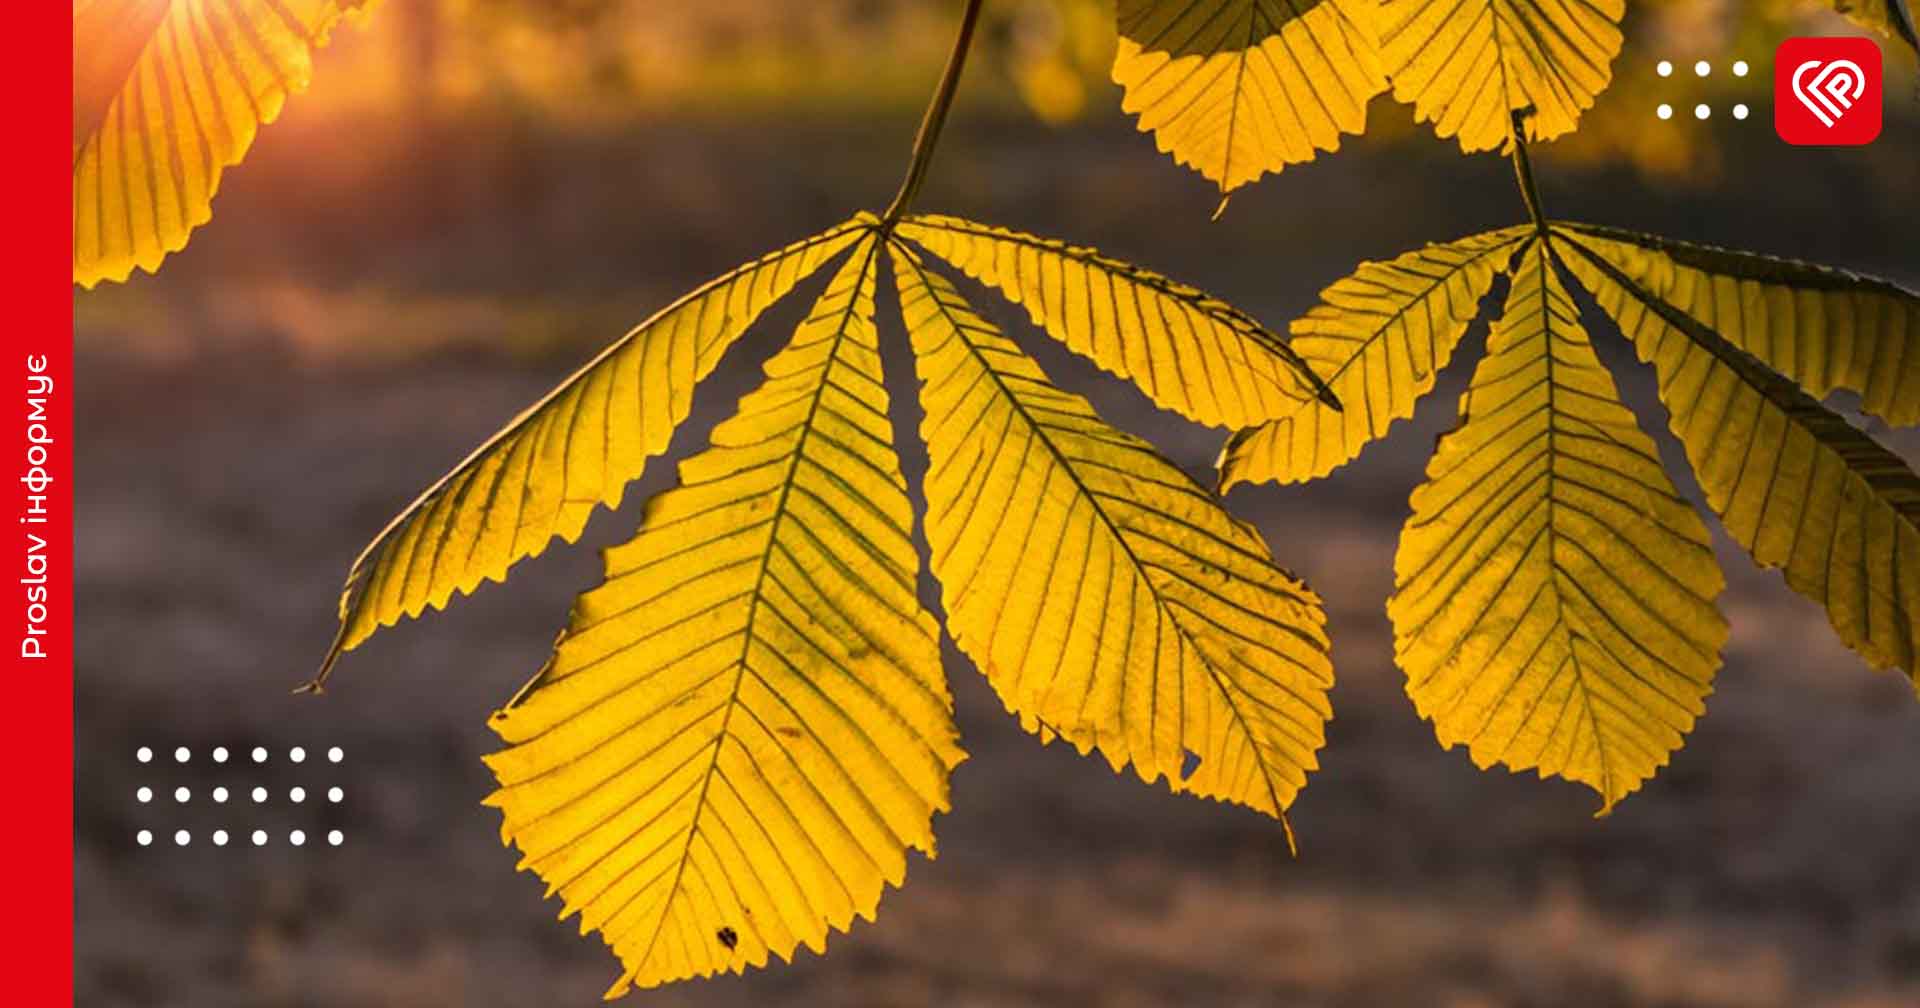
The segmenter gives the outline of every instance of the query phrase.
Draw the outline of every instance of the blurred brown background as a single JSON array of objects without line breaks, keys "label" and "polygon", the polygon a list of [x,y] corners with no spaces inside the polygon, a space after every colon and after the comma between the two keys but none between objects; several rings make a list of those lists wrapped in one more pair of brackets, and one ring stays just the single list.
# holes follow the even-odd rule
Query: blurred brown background
[{"label": "blurred brown background", "polygon": [[[890,198],[958,5],[946,2],[719,0],[390,0],[321,56],[315,85],[227,176],[212,222],[157,276],[78,295],[80,477],[77,862],[79,1004],[90,1006],[589,1006],[619,970],[597,940],[579,938],[499,841],[485,768],[486,716],[540,664],[574,594],[597,580],[595,549],[630,535],[638,507],[597,517],[582,548],[557,549],[443,614],[387,632],[345,661],[327,698],[288,697],[326,646],[346,565],[397,508],[597,347],[701,279]],[[949,654],[966,748],[940,850],[823,958],[633,996],[658,1005],[1890,1006],[1920,1004],[1920,706],[1903,676],[1871,670],[1835,642],[1823,615],[1723,539],[1733,639],[1708,713],[1672,766],[1603,821],[1582,788],[1472,767],[1464,753],[1441,751],[1402,693],[1384,612],[1397,524],[1482,340],[1477,325],[1455,366],[1413,420],[1333,478],[1302,489],[1240,488],[1228,499],[1328,601],[1340,678],[1323,766],[1293,811],[1302,853],[1289,859],[1278,825],[1246,811],[1175,797],[1023,735],[968,663]],[[1279,326],[1358,262],[1519,219],[1508,165],[1460,156],[1378,98],[1369,136],[1243,192],[1210,224],[1216,194],[1133,131],[1105,77],[1112,9],[1100,0],[998,0],[921,206],[1080,241],[1200,284]],[[1889,127],[1873,148],[1792,150],[1772,137],[1769,67],[1779,37],[1840,27],[1805,4],[1633,3],[1627,52],[1579,136],[1536,151],[1549,212],[1848,266],[1920,286],[1920,111],[1910,55],[1888,48]],[[1181,422],[1048,344],[995,298],[968,287],[1067,384],[1201,474],[1224,435]],[[702,446],[801,309],[789,302],[746,337],[701,394],[674,453]],[[1647,378],[1605,333],[1624,387],[1677,465]],[[286,763],[291,744],[344,747],[344,765]],[[346,790],[338,808],[284,800],[294,783]],[[267,766],[208,761],[216,744],[243,753],[257,743],[275,750]],[[343,847],[286,845],[292,828],[344,830]],[[656,461],[629,502],[669,484],[672,466]],[[924,462],[901,407],[909,476]],[[1920,435],[1881,431],[1912,460]],[[1699,100],[1716,107],[1706,125],[1683,115]],[[223,807],[205,797],[216,783],[239,792]],[[1724,70],[1737,57],[1756,68],[1743,83]]]}]

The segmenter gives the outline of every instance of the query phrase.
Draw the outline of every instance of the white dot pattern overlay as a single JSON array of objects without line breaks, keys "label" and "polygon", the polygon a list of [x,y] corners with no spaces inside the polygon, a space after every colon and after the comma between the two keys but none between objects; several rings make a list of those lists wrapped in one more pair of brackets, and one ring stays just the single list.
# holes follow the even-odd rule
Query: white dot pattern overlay
[{"label": "white dot pattern overlay", "polygon": [[[1702,79],[1710,77],[1716,71],[1712,61],[1702,59],[1692,63],[1692,69],[1695,76]],[[1672,78],[1677,70],[1673,61],[1663,59],[1656,63],[1654,69],[1657,76],[1663,78]],[[1674,119],[1677,112],[1672,104],[1663,102],[1655,106],[1654,113],[1659,120],[1668,121]],[[1745,78],[1751,71],[1751,65],[1745,60],[1735,60],[1727,67],[1735,78]],[[1751,115],[1751,109],[1746,103],[1735,103],[1730,110],[1732,118],[1739,121],[1746,121]],[[1693,106],[1693,118],[1700,121],[1709,120],[1713,114],[1713,107],[1705,102]]]},{"label": "white dot pattern overlay", "polygon": [[[269,805],[271,790],[262,784],[238,788],[248,791],[255,805]],[[134,798],[140,805],[151,805],[156,797],[156,788],[143,783],[134,790]],[[289,805],[304,805],[308,796],[308,787],[296,785],[287,788],[286,796]],[[194,789],[186,785],[176,785],[171,792],[177,805],[190,805],[194,798]],[[250,833],[243,831],[255,847],[267,847],[272,837],[267,829],[253,828]],[[226,828],[215,828],[206,835],[215,847],[226,847],[233,836]],[[181,828],[173,831],[172,837],[175,847],[185,848],[193,845],[194,835],[190,829]],[[234,793],[227,785],[218,785],[207,791],[214,804],[225,804]],[[177,746],[172,753],[175,764],[186,766],[192,762],[195,753],[189,746]],[[139,847],[152,847],[156,842],[154,829],[140,828],[133,835]],[[157,754],[152,746],[139,746],[134,752],[135,762],[150,766]],[[255,766],[265,766],[273,755],[265,746],[254,746],[249,754]],[[294,847],[306,846],[308,834],[306,830],[295,828],[286,833],[287,844]],[[233,754],[226,746],[215,746],[208,753],[213,763],[225,765]],[[306,762],[307,751],[302,746],[292,746],[286,752],[287,762],[297,765]],[[336,765],[343,763],[345,755],[341,746],[330,746],[324,752],[325,762]],[[344,789],[337,785],[327,787],[324,793],[327,803],[340,805],[344,800]],[[335,848],[344,844],[345,836],[343,830],[332,828],[324,833],[326,844]]]}]

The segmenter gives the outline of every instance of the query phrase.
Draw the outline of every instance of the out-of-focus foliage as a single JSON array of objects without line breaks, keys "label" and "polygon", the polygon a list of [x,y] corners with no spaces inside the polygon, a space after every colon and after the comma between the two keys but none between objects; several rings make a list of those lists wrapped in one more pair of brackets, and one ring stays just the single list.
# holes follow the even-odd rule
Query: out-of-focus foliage
[{"label": "out-of-focus foliage", "polygon": [[1006,5],[1008,30],[1007,59],[1010,73],[1023,101],[1040,120],[1063,125],[1088,113],[1091,97],[1102,85],[1114,42],[1114,26],[1107,0],[1028,0]]},{"label": "out-of-focus foliage", "polygon": [[1907,0],[1833,0],[1833,7],[1852,21],[1875,31],[1888,38],[1904,42],[1910,50],[1920,54],[1920,30],[1916,29],[1914,16]]}]

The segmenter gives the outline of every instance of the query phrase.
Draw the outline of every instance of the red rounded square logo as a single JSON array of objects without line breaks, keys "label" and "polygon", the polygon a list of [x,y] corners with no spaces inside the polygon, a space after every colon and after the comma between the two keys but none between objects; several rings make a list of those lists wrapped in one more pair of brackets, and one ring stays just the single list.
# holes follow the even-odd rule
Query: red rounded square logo
[{"label": "red rounded square logo", "polygon": [[1805,146],[1851,146],[1868,144],[1879,136],[1882,126],[1882,55],[1875,41],[1861,37],[1797,37],[1784,40],[1776,50],[1774,69],[1774,104],[1776,132],[1786,143]]}]

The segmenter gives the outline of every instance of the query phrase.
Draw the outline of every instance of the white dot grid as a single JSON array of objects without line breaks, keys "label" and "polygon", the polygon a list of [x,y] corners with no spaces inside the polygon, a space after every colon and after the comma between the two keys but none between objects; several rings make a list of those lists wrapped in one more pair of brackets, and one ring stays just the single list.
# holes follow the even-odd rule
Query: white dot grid
[{"label": "white dot grid", "polygon": [[[1675,65],[1669,60],[1659,60],[1655,66],[1655,73],[1662,78],[1671,77],[1675,71]],[[1714,67],[1709,60],[1698,60],[1692,65],[1695,75],[1702,78],[1710,76]],[[1746,77],[1751,71],[1751,65],[1745,60],[1735,60],[1730,66],[1731,73],[1736,77]],[[1736,103],[1730,111],[1735,119],[1744,121],[1751,115],[1751,108],[1744,103]],[[1655,110],[1656,117],[1662,120],[1671,120],[1675,114],[1675,108],[1667,103],[1660,103]],[[1694,107],[1693,111],[1695,119],[1704,121],[1712,116],[1712,107],[1702,102]]]},{"label": "white dot grid", "polygon": [[[186,829],[178,829],[173,836],[175,846],[186,847],[192,843],[192,832]],[[143,785],[136,789],[136,798],[141,804],[150,803],[155,797],[153,788]],[[173,753],[176,763],[185,764],[192,760],[192,750],[186,746],[178,746]],[[174,801],[183,804],[192,801],[191,787],[179,786],[174,789]],[[143,764],[152,762],[155,754],[150,746],[140,746],[135,753],[136,760]],[[334,745],[326,750],[326,759],[335,765],[344,761],[344,750]],[[215,763],[226,763],[231,754],[225,746],[217,746],[209,753]],[[303,846],[307,840],[305,830],[294,829],[288,833],[288,842],[294,846]],[[231,838],[226,829],[216,829],[209,837],[216,846],[225,846]],[[136,832],[136,842],[143,847],[154,844],[153,830],[142,829]],[[215,803],[224,803],[232,794],[226,786],[217,786],[210,792]],[[265,846],[270,838],[266,830],[256,829],[250,834],[254,847]],[[344,831],[334,829],[327,831],[326,840],[331,847],[344,844]],[[295,764],[304,762],[307,753],[303,747],[295,746],[288,750],[288,759]],[[289,789],[288,796],[293,803],[303,803],[307,796],[305,787],[295,786]],[[270,754],[265,747],[255,746],[250,754],[257,765],[266,763]],[[344,801],[344,789],[334,785],[326,790],[328,802],[337,803]],[[268,789],[256,785],[251,793],[255,803],[265,803],[269,797]]]}]

